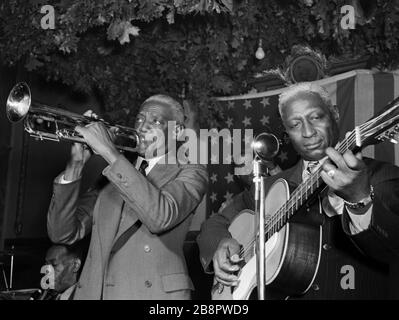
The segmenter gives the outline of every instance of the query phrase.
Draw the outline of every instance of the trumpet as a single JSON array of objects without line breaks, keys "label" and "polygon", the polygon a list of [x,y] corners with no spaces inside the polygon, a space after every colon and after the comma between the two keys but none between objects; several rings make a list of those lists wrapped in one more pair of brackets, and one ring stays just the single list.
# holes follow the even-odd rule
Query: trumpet
[{"label": "trumpet", "polygon": [[115,144],[118,150],[134,152],[137,151],[137,146],[139,142],[139,137],[136,131],[131,128],[119,125],[112,125],[103,120],[78,114],[61,109],[50,107],[46,105],[32,101],[30,87],[24,82],[20,82],[13,87],[8,97],[6,105],[6,110],[7,118],[13,123],[19,122],[24,118],[24,129],[28,132],[30,136],[43,140],[58,141],[67,141],[80,143],[87,145],[83,137],[75,131],[75,126],[85,126],[94,122],[102,122],[108,129],[112,127],[115,137]]}]

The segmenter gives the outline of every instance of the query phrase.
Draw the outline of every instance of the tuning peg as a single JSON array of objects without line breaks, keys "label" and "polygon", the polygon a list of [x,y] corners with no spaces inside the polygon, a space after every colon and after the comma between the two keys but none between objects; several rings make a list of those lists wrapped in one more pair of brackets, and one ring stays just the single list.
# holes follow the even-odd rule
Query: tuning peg
[{"label": "tuning peg", "polygon": [[396,138],[397,134],[394,132],[390,132],[388,136],[390,142],[396,144],[398,144],[397,137]]}]

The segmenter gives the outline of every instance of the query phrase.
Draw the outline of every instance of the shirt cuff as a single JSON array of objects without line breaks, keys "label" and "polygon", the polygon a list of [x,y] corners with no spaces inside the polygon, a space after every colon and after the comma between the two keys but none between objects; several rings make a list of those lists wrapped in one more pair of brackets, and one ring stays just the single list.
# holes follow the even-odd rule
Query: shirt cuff
[{"label": "shirt cuff", "polygon": [[82,177],[77,178],[79,179],[73,180],[67,180],[64,178],[64,174],[62,174],[58,176],[55,180],[56,183],[63,184],[68,184],[76,181],[80,179]]},{"label": "shirt cuff", "polygon": [[349,228],[352,235],[354,235],[366,230],[369,228],[371,221],[373,205],[371,205],[367,211],[363,214],[356,214],[354,210],[349,208],[346,208],[350,219],[349,224]]}]

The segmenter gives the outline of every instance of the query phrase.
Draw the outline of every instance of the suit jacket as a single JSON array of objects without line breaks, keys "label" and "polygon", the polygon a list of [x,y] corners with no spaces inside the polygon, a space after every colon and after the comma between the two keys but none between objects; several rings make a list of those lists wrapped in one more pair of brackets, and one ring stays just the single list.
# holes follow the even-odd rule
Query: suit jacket
[{"label": "suit jacket", "polygon": [[[124,156],[120,156],[116,162],[104,169],[103,173],[111,182],[101,189],[96,188],[89,191],[79,198],[80,181],[64,184],[54,183],[53,195],[48,213],[47,227],[50,239],[56,243],[72,244],[91,232],[91,240],[88,253],[75,294],[75,299],[189,299],[193,286],[189,277],[183,253],[183,244],[194,212],[206,192],[208,177],[205,165],[156,164],[147,177],[141,175]],[[110,257],[110,252],[114,243],[122,233],[135,223],[138,219],[142,220],[142,225],[129,239],[121,249]]]},{"label": "suit jacket", "polygon": [[[312,287],[301,299],[372,299],[399,298],[399,267],[399,168],[389,164],[370,159],[365,159],[374,189],[375,197],[373,203],[371,224],[368,229],[355,235],[351,235],[349,228],[349,217],[345,208],[342,215],[330,217],[323,215],[322,234],[322,245],[320,265]],[[234,198],[233,202],[226,208],[203,223],[198,240],[201,262],[206,272],[212,272],[212,258],[221,239],[231,236],[227,229],[235,216],[243,209],[254,209],[253,190],[245,191]],[[302,181],[303,162],[299,161],[297,165],[275,176],[268,178],[265,183],[267,192],[273,183],[279,178],[283,178],[297,185]],[[354,290],[344,285],[350,271],[354,276]]]}]

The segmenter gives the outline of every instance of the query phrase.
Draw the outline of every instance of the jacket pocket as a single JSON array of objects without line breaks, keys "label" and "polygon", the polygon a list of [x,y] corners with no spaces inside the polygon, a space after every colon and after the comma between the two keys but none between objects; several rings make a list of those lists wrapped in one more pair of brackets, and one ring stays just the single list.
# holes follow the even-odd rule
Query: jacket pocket
[{"label": "jacket pocket", "polygon": [[163,290],[166,292],[170,292],[182,290],[194,290],[194,287],[190,278],[186,273],[177,273],[173,274],[161,275]]}]

